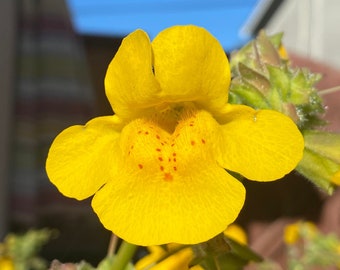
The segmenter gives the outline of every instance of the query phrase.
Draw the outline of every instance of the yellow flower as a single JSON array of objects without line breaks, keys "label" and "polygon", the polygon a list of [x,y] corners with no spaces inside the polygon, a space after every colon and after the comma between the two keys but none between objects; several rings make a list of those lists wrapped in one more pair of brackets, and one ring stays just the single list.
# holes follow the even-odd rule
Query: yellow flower
[{"label": "yellow flower", "polygon": [[[188,270],[190,261],[193,259],[193,253],[192,248],[188,247],[181,249],[163,260],[161,260],[164,257],[170,252],[174,251],[177,248],[181,247],[181,245],[176,244],[168,245],[168,252],[163,248],[159,246],[149,246],[148,249],[150,252],[150,254],[144,257],[136,263],[135,268],[138,270],[148,269],[153,270]],[[161,261],[157,263],[156,262],[160,260]]]},{"label": "yellow flower", "polygon": [[247,245],[247,236],[245,232],[241,227],[236,224],[232,224],[227,227],[228,228],[224,231],[224,235],[236,241],[241,244],[246,245]]},{"label": "yellow flower", "polygon": [[231,105],[227,103],[230,72],[228,60],[219,42],[203,28],[192,26],[174,26],[161,32],[151,43],[146,33],[139,29],[126,37],[108,68],[105,80],[106,93],[115,115],[94,118],[84,126],[79,125],[70,127],[57,136],[50,149],[46,166],[49,178],[65,196],[82,200],[93,195],[92,206],[104,226],[128,242],[140,245],[155,245],[174,242],[188,244],[203,242],[224,231],[237,217],[245,201],[245,191],[243,185],[225,170],[234,171],[251,180],[268,181],[280,178],[295,168],[302,156],[303,138],[291,119],[275,111],[265,110],[257,111],[244,105]]},{"label": "yellow flower", "polygon": [[289,59],[287,51],[285,47],[281,44],[278,49],[278,51],[279,55],[282,59],[287,60]]},{"label": "yellow flower", "polygon": [[318,230],[316,226],[316,225],[311,222],[304,222],[300,221],[295,223],[287,225],[285,228],[284,233],[284,240],[286,244],[292,245],[294,244],[303,237],[303,236],[308,238],[311,239],[315,236]]},{"label": "yellow flower", "polygon": [[340,184],[340,170],[338,170],[333,176],[331,179],[332,183],[333,183],[339,186]]},{"label": "yellow flower", "polygon": [[0,269],[3,270],[14,270],[15,268],[14,269],[14,264],[12,260],[8,257],[0,257]]}]

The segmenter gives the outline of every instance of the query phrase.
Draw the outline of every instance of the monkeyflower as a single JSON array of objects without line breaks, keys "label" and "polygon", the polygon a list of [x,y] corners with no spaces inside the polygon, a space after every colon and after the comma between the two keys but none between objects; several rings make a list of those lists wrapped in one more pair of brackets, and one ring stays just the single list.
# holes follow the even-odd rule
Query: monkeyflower
[{"label": "monkeyflower", "polygon": [[175,26],[162,31],[151,43],[145,31],[137,30],[125,38],[108,68],[105,80],[106,94],[115,115],[94,118],[84,125],[71,126],[58,135],[50,148],[46,166],[50,181],[66,196],[80,200],[93,196],[92,206],[104,226],[129,243],[148,246],[169,243],[193,244],[203,242],[224,231],[237,217],[245,201],[245,190],[241,182],[231,175],[239,174],[251,180],[268,181],[279,179],[294,169],[302,156],[304,144],[303,138],[295,124],[289,117],[272,110],[255,110],[245,105],[232,105],[227,103],[230,80],[229,62],[219,42],[205,29],[194,26]]}]

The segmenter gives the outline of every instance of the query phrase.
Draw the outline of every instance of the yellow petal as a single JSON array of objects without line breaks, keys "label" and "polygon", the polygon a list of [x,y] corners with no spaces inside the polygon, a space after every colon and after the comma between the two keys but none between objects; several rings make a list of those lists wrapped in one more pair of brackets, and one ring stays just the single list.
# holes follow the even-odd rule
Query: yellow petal
[{"label": "yellow petal", "polygon": [[166,255],[166,251],[160,246],[148,246],[148,249],[150,252],[151,253],[141,258],[135,265],[135,269],[138,270],[148,269],[150,266],[156,264],[156,262],[164,256]]},{"label": "yellow petal", "polygon": [[302,158],[304,145],[303,138],[297,127],[289,117],[275,111],[267,110],[262,110],[256,111],[249,107],[241,105],[231,105],[226,107],[223,116],[218,120],[222,122],[223,138],[221,144],[222,151],[220,161],[223,167],[229,170],[237,172],[250,180],[265,181],[269,181],[281,178],[295,168],[297,164]]},{"label": "yellow petal", "polygon": [[0,269],[3,270],[15,270],[15,266],[13,260],[11,258],[5,257],[0,257]]},{"label": "yellow petal", "polygon": [[339,186],[340,184],[340,170],[338,170],[333,176],[331,180],[332,182],[333,183]]},{"label": "yellow petal", "polygon": [[247,236],[244,230],[239,226],[235,224],[231,224],[224,232],[224,235],[238,242],[239,243],[246,245],[248,241],[247,240]]},{"label": "yellow petal", "polygon": [[189,268],[188,266],[190,262],[193,258],[193,252],[191,248],[186,248],[181,250],[170,256],[164,260],[163,260],[150,269],[151,270],[188,270]]},{"label": "yellow petal", "polygon": [[72,197],[80,200],[88,197],[92,195],[106,182],[111,178],[115,171],[114,160],[114,153],[117,152],[118,125],[114,116],[94,118],[84,126],[79,125],[70,127],[66,129],[57,136],[50,148],[46,164],[47,173],[50,180],[65,196]]},{"label": "yellow petal", "polygon": [[157,97],[159,90],[159,86],[154,77],[152,63],[152,52],[149,38],[146,33],[141,30],[137,30],[124,38],[118,51],[109,65],[105,78],[105,86],[106,94],[110,102],[112,108],[117,115],[123,118],[132,118],[139,115],[144,108],[151,107],[156,103],[161,101]]},{"label": "yellow petal", "polygon": [[201,111],[186,115],[179,123],[175,131],[171,135],[154,123],[145,119],[137,119],[126,126],[122,132],[120,146],[124,154],[117,166],[121,169],[115,177],[96,193],[92,202],[93,207],[104,226],[128,242],[140,245],[155,245],[173,242],[187,244],[192,244],[205,241],[222,232],[228,225],[234,221],[243,205],[245,197],[245,191],[243,185],[231,176],[222,168],[216,162],[213,155],[218,131],[218,124],[208,113]]},{"label": "yellow petal", "polygon": [[219,110],[227,101],[230,78],[230,73],[229,62],[223,49],[217,40],[209,32],[202,28],[195,26],[174,26],[163,31],[153,40],[152,45],[154,56],[154,69],[155,75],[162,89],[162,98],[169,101],[194,101],[208,110],[213,112]]},{"label": "yellow petal", "polygon": [[289,245],[291,245],[295,244],[302,238],[313,239],[316,235],[318,232],[318,230],[315,224],[311,222],[305,221],[298,221],[298,222],[287,225],[284,230],[284,242]]}]

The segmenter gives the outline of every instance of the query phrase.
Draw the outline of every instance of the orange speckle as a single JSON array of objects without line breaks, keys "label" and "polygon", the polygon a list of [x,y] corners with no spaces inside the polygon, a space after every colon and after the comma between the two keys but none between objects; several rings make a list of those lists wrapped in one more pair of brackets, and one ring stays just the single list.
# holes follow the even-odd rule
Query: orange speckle
[{"label": "orange speckle", "polygon": [[177,171],[177,167],[173,167],[174,171]]},{"label": "orange speckle", "polygon": [[176,144],[172,143],[171,146],[172,147]]},{"label": "orange speckle", "polygon": [[141,129],[139,132],[138,130],[138,134],[141,134],[142,133]]},{"label": "orange speckle", "polygon": [[167,181],[172,181],[173,180],[173,176],[169,173],[165,173],[164,176],[164,180]]},{"label": "orange speckle", "polygon": [[142,164],[138,164],[139,169],[143,169],[143,165]]},{"label": "orange speckle", "polygon": [[176,155],[175,151],[172,155],[175,157]]},{"label": "orange speckle", "polygon": [[163,161],[163,158],[162,157],[158,157],[159,162],[160,161]]},{"label": "orange speckle", "polygon": [[174,158],[173,161],[176,162],[176,158]]},{"label": "orange speckle", "polygon": [[148,135],[150,133],[147,131],[143,134]]},{"label": "orange speckle", "polygon": [[157,148],[156,151],[160,152],[162,150],[159,148]]},{"label": "orange speckle", "polygon": [[203,139],[201,139],[201,142],[204,144],[207,142]]},{"label": "orange speckle", "polygon": [[160,139],[160,137],[157,133],[156,138],[159,139]]},{"label": "orange speckle", "polygon": [[191,141],[191,144],[192,146],[195,145],[195,141]]},{"label": "orange speckle", "polygon": [[164,167],[162,166],[160,166],[160,170],[163,171],[164,171]]}]

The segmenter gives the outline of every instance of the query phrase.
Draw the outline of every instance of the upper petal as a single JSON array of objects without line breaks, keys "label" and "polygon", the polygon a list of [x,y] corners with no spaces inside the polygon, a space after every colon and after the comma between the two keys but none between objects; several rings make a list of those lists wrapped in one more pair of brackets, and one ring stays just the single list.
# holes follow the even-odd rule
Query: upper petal
[{"label": "upper petal", "polygon": [[122,133],[120,143],[122,151],[122,157],[117,166],[121,169],[114,178],[95,194],[92,205],[104,226],[128,242],[140,245],[154,245],[174,242],[178,243],[191,244],[205,241],[222,232],[231,223],[235,220],[244,203],[245,193],[243,185],[224,170],[215,161],[214,150],[219,126],[207,112],[198,112],[190,115],[181,120],[174,133],[170,134],[162,129],[153,122],[146,119],[137,119],[126,126]]},{"label": "upper petal", "polygon": [[88,197],[92,195],[115,174],[115,155],[118,146],[117,141],[119,134],[118,124],[114,116],[94,118],[84,126],[78,125],[67,128],[56,137],[51,146],[47,157],[46,166],[47,173],[50,180],[65,196],[72,197],[80,200]]},{"label": "upper petal", "polygon": [[219,120],[222,122],[223,137],[221,144],[222,153],[219,161],[226,169],[237,172],[251,180],[265,181],[269,181],[281,178],[294,169],[302,157],[304,145],[303,137],[295,124],[290,118],[278,112],[270,110],[261,110],[257,111],[249,107],[241,105],[228,105]]},{"label": "upper petal", "polygon": [[153,40],[152,45],[154,56],[154,71],[161,88],[161,95],[163,99],[170,101],[195,101],[206,109],[213,112],[219,110],[227,101],[230,78],[230,72],[229,63],[225,53],[218,40],[202,27],[190,26],[175,26],[167,29],[159,33],[157,37]]},{"label": "upper petal", "polygon": [[139,115],[146,107],[152,107],[155,103],[160,102],[157,97],[159,91],[159,87],[158,83],[155,79],[153,72],[152,59],[152,53],[150,41],[148,36],[143,30],[137,30],[123,39],[122,43],[118,51],[109,65],[105,78],[105,86],[106,94],[112,107],[116,114],[123,118],[132,118]]}]

